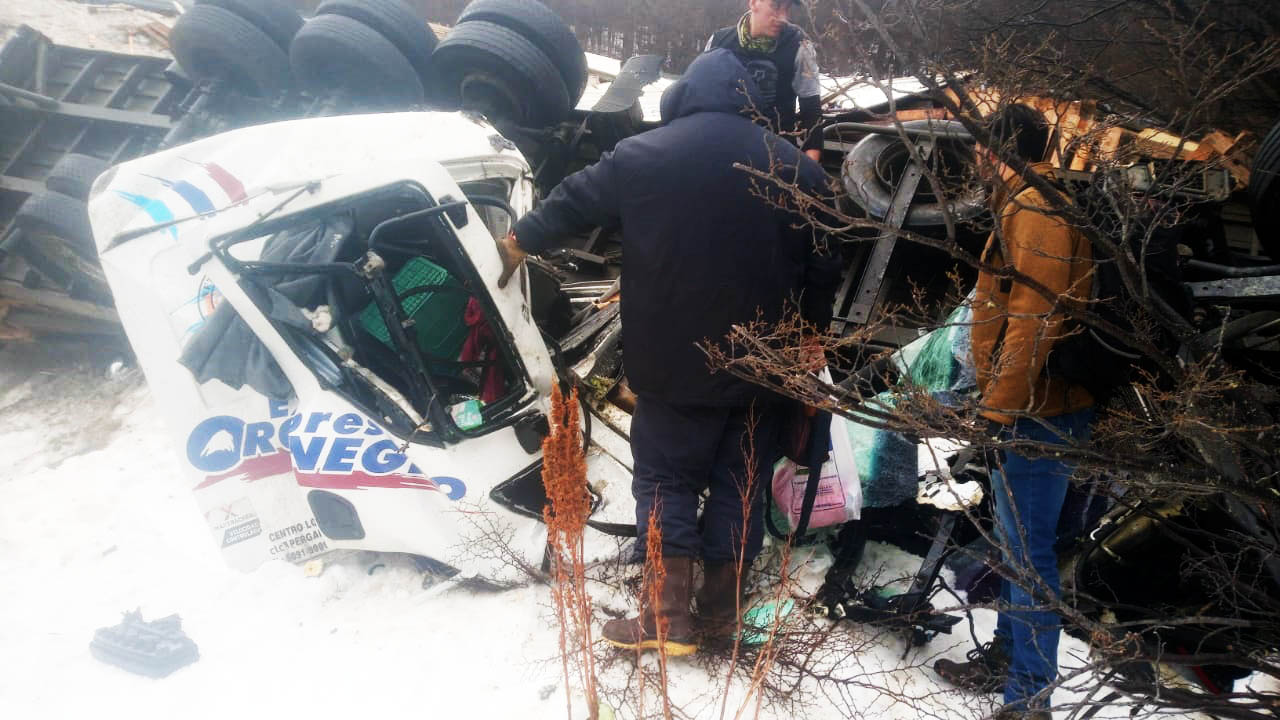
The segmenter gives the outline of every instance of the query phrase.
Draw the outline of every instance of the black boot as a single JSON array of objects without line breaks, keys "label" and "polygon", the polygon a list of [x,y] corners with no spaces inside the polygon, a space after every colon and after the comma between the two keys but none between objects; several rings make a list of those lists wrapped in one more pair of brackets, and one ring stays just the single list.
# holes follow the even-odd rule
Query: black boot
[{"label": "black boot", "polygon": [[1005,642],[994,640],[967,652],[967,662],[958,662],[946,659],[939,659],[934,666],[935,673],[957,687],[980,693],[994,693],[1003,691],[1010,663],[1009,648]]}]

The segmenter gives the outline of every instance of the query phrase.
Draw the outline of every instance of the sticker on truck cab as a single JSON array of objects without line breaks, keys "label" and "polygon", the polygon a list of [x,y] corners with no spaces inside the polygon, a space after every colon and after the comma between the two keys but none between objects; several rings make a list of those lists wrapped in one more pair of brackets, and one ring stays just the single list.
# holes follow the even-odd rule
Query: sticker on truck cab
[{"label": "sticker on truck cab", "polygon": [[227,480],[249,482],[292,472],[300,486],[327,489],[405,488],[440,491],[453,501],[463,499],[467,488],[460,479],[446,476],[429,477],[404,454],[402,444],[373,421],[356,412],[289,412],[287,403],[269,400],[269,420],[250,421],[231,415],[212,416],[198,423],[188,435],[186,450],[187,461],[206,477],[195,489],[200,490]]}]

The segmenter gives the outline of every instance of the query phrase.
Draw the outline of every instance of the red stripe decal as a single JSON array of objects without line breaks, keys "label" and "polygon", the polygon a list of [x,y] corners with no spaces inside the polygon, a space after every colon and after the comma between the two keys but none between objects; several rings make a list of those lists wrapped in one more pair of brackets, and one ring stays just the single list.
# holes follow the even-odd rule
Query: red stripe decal
[{"label": "red stripe decal", "polygon": [[426,477],[399,474],[383,475],[372,475],[358,471],[350,474],[311,474],[294,471],[299,486],[330,489],[400,488],[439,490],[438,484]]},{"label": "red stripe decal", "polygon": [[247,197],[244,186],[238,179],[225,169],[216,163],[201,163],[206,172],[225,192],[233,204],[244,201]]},{"label": "red stripe decal", "polygon": [[294,470],[290,453],[283,451],[247,459],[234,469],[225,473],[207,476],[195,489],[203,489],[227,479],[234,479],[251,482],[292,471],[299,486],[330,489],[397,488],[439,490],[439,485],[431,479],[417,475],[394,474],[386,475],[372,475],[358,471],[348,474],[305,473]]},{"label": "red stripe decal", "polygon": [[269,455],[263,455],[247,459],[231,471],[217,475],[207,476],[203,482],[196,486],[196,490],[205,488],[223,480],[231,478],[241,479],[246,482],[251,482],[275,475],[286,473],[293,469],[292,458],[288,452],[283,450]]}]

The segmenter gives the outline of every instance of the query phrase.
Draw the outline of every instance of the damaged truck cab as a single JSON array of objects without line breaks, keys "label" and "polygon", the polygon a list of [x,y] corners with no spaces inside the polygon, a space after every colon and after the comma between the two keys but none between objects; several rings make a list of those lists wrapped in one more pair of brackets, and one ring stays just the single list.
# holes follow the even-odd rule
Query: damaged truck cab
[{"label": "damaged truck cab", "polygon": [[497,537],[535,566],[544,552],[540,472],[549,390],[557,375],[532,314],[526,275],[499,290],[500,260],[495,242],[533,202],[530,168],[514,146],[483,120],[461,113],[418,112],[308,119],[244,128],[125,163],[99,178],[91,193],[90,214],[99,254],[125,330],[170,422],[182,470],[219,548],[230,565],[247,570],[273,557],[298,562],[334,549],[365,549],[423,555],[470,573],[500,576],[504,569],[471,546],[477,539]]}]

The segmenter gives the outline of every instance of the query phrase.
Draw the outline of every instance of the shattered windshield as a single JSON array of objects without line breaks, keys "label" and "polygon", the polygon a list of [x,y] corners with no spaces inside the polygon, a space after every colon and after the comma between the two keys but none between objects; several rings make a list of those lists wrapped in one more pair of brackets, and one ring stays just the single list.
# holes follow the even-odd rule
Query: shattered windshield
[{"label": "shattered windshield", "polygon": [[[476,434],[497,426],[526,394],[527,381],[483,285],[442,213],[423,212],[438,207],[419,187],[404,185],[290,217],[262,229],[268,232],[214,241],[221,259],[240,274],[242,288],[324,386],[336,390],[403,434]],[[293,387],[259,337],[261,330],[241,317],[229,303],[223,303],[185,348],[181,360],[201,381],[216,378],[233,387],[249,385],[270,398],[289,398]],[[260,244],[262,253],[253,261],[229,250]]]}]

